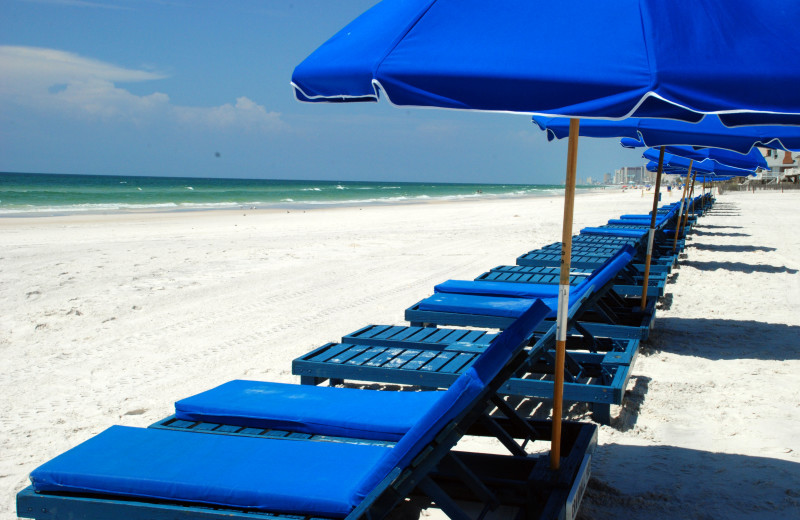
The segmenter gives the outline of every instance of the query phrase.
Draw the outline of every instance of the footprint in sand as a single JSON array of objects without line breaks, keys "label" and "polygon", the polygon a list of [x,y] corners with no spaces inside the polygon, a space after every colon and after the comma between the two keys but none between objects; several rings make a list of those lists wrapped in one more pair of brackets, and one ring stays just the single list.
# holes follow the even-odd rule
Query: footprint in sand
[{"label": "footprint in sand", "polygon": [[41,296],[41,292],[37,290],[35,290],[26,293],[26,298],[35,300],[39,298]]}]

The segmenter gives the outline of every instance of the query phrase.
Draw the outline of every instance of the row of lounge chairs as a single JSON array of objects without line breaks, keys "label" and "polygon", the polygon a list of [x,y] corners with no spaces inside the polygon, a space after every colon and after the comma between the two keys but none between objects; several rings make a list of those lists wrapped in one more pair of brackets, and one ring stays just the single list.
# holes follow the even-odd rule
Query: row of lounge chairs
[{"label": "row of lounge chairs", "polygon": [[[557,291],[560,242],[518,256],[516,266],[500,266],[478,276],[475,281],[447,281],[435,287],[435,294],[411,306],[404,313],[411,326],[370,325],[343,337],[340,343],[330,343],[294,360],[293,371],[304,384],[341,383],[346,380],[416,385],[433,388],[445,388],[491,342],[494,333],[486,329],[503,329],[512,323],[533,298],[554,299]],[[661,209],[646,306],[643,312],[639,308],[647,228],[650,224],[625,224],[620,237],[612,224],[598,228],[586,228],[573,238],[570,321],[565,396],[568,401],[589,403],[596,421],[609,424],[611,405],[622,404],[625,389],[638,353],[639,342],[647,338],[654,321],[656,299],[663,294],[667,275],[684,245],[683,239],[677,241],[676,253],[672,252],[672,233],[666,227],[675,224],[679,205],[671,205]],[[544,348],[532,351],[528,360],[502,388],[504,394],[544,398],[552,396],[552,379],[554,363],[554,340],[543,335],[552,325],[553,313],[538,329],[537,341]],[[623,214],[622,219],[633,221],[638,217]],[[445,326],[470,327],[474,329],[449,328]]]},{"label": "row of lounge chairs", "polygon": [[[447,281],[435,287],[435,294],[406,310],[409,326],[370,325],[293,361],[293,372],[301,376],[301,385],[236,380],[175,403],[175,414],[147,428],[112,427],[32,471],[31,486],[17,494],[17,512],[20,517],[41,519],[104,518],[154,519],[383,518],[408,496],[423,495],[452,518],[469,518],[461,501],[479,502],[481,514],[501,506],[514,507],[522,518],[574,518],[588,479],[592,452],[598,439],[594,423],[566,421],[562,428],[561,468],[551,471],[547,456],[530,447],[550,441],[550,423],[521,416],[502,396],[551,397],[557,280],[551,265],[528,263],[522,270],[509,266],[496,267],[473,281]],[[606,407],[620,400],[642,338],[653,322],[655,294],[643,312],[636,310],[636,283],[642,281],[637,267],[643,241],[627,223],[617,232],[613,225],[576,236],[573,257],[587,260],[574,266],[570,304],[566,400],[592,402],[599,419],[608,420]],[[327,379],[336,384],[346,379],[419,385],[437,391],[393,392],[316,385]],[[507,454],[472,453],[454,448],[463,435],[492,436],[506,448]],[[675,260],[663,248],[656,257],[667,269]],[[549,246],[522,256],[531,261],[554,250]],[[654,294],[663,289],[663,278],[655,277]],[[481,327],[496,329],[448,328],[440,325]],[[666,212],[662,224],[671,223]]]}]

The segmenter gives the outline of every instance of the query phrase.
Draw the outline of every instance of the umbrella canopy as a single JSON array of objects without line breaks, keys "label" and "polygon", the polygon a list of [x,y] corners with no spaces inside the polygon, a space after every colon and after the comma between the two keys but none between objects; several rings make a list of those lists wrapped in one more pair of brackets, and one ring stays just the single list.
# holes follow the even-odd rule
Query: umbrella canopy
[{"label": "umbrella canopy", "polygon": [[[717,116],[711,115],[696,124],[663,119],[653,119],[631,118],[621,121],[588,120],[581,123],[581,135],[588,137],[616,137],[636,139],[648,147],[679,145],[725,149],[745,154],[751,152],[754,147],[763,147],[794,151],[800,151],[800,127],[769,125],[729,128],[724,125]],[[541,129],[546,131],[549,140],[565,138],[568,134],[569,119],[535,116],[532,121]]]},{"label": "umbrella canopy", "polygon": [[481,0],[384,0],[345,27],[294,69],[292,81],[297,98],[306,101],[354,101],[377,100],[381,91],[396,105],[550,114],[573,117],[622,118],[631,116],[679,118],[698,121],[701,113],[748,114],[749,122],[758,121],[762,112],[768,122],[800,122],[798,117],[782,119],[781,114],[800,115],[800,68],[792,66],[800,52],[796,23],[800,16],[800,3],[795,0],[773,0],[766,7],[761,0],[618,0],[612,5],[594,0],[559,2],[548,0],[508,0],[500,3]]},{"label": "umbrella canopy", "polygon": [[[672,173],[667,170],[677,168],[687,170],[693,161],[692,168],[697,171],[702,173],[713,174],[739,176],[755,175],[755,167],[750,169],[735,168],[710,159],[706,159],[701,161],[695,161],[692,159],[669,153],[664,153],[664,169],[666,173]],[[659,150],[655,149],[648,149],[643,152],[643,157],[656,164],[656,168],[659,157]],[[655,169],[650,171],[656,171]]]},{"label": "umbrella canopy", "polygon": [[[689,146],[666,146],[665,151],[673,155],[697,161],[711,160],[723,165],[744,169],[753,170],[757,168],[768,169],[769,167],[764,156],[758,149],[754,148],[747,154],[741,154],[727,150],[714,148],[696,148]],[[630,148],[642,148],[646,146],[640,141],[630,138],[622,138],[620,143],[623,147]]]},{"label": "umbrella canopy", "polygon": [[[664,174],[684,176],[696,174],[696,180],[702,182],[715,182],[729,180],[743,175],[717,175],[712,172],[698,173],[693,169],[690,173],[687,167],[671,166],[664,166],[663,171]],[[657,161],[650,161],[646,166],[647,170],[653,172],[657,171],[658,167]]]}]

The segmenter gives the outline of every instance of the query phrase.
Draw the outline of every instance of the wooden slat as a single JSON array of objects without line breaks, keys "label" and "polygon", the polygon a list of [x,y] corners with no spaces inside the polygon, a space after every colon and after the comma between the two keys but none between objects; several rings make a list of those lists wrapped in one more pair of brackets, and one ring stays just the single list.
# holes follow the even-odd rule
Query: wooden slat
[{"label": "wooden slat", "polygon": [[416,333],[407,338],[408,341],[422,342],[424,341],[433,334],[435,334],[439,329],[435,327],[411,327],[419,329],[419,332]]},{"label": "wooden slat", "polygon": [[390,326],[378,334],[372,337],[379,339],[387,339],[403,331],[406,327],[396,326]]},{"label": "wooden slat", "polygon": [[459,336],[456,330],[452,329],[442,328],[444,329],[439,329],[439,331],[431,335],[425,342],[430,343],[438,344],[456,341],[458,341]]},{"label": "wooden slat", "polygon": [[392,327],[391,326],[385,325],[380,325],[376,326],[374,325],[363,328],[360,333],[357,331],[350,335],[357,337],[369,338],[373,338],[381,334],[385,331]]},{"label": "wooden slat", "polygon": [[405,340],[410,337],[416,334],[421,330],[424,330],[420,327],[403,327],[404,331],[403,329],[390,339],[400,341]]},{"label": "wooden slat", "polygon": [[476,354],[462,353],[461,354],[442,367],[441,372],[454,373],[459,373],[468,366],[476,359],[477,355]]},{"label": "wooden slat", "polygon": [[387,368],[400,368],[404,367],[407,363],[411,362],[416,357],[422,353],[422,351],[414,349],[409,349],[404,352],[391,360],[384,365]]},{"label": "wooden slat", "polygon": [[341,344],[330,343],[312,352],[307,359],[311,361],[318,361],[323,362],[327,361],[347,348],[347,345]]},{"label": "wooden slat", "polygon": [[422,367],[429,361],[434,358],[437,352],[426,351],[422,351],[415,358],[402,367],[403,369],[410,370],[416,370]]},{"label": "wooden slat", "polygon": [[341,364],[346,363],[351,359],[360,354],[369,348],[368,346],[355,345],[347,344],[342,344],[345,348],[340,351],[337,355],[332,357],[326,361],[332,363],[337,363]]},{"label": "wooden slat", "polygon": [[347,364],[357,365],[361,365],[366,363],[370,360],[384,352],[387,349],[383,347],[372,347],[367,349],[359,355],[354,357],[347,361]]},{"label": "wooden slat", "polygon": [[435,372],[439,371],[441,367],[445,365],[458,355],[457,353],[453,352],[445,351],[437,353],[437,355],[420,368],[421,370]]},{"label": "wooden slat", "polygon": [[[496,334],[490,334],[485,331],[475,330],[469,330],[466,335],[462,337],[459,341],[464,342],[474,343],[478,344],[487,345],[496,337]],[[491,335],[491,338],[487,337]]]},{"label": "wooden slat", "polygon": [[382,353],[374,357],[368,361],[363,364],[366,366],[377,367],[381,367],[405,351],[401,348],[389,348]]}]

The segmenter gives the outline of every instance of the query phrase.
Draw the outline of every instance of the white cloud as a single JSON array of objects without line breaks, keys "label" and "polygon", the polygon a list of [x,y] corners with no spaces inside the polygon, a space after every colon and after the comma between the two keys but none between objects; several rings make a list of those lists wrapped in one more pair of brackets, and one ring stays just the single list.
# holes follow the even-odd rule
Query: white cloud
[{"label": "white cloud", "polygon": [[126,68],[59,50],[17,46],[0,46],[0,105],[9,103],[47,113],[56,113],[69,116],[119,120],[140,124],[169,122],[220,129],[276,130],[282,127],[280,114],[268,111],[262,106],[245,97],[237,98],[235,105],[229,104],[213,107],[187,107],[173,104],[166,93],[157,92],[147,95],[138,95],[120,87],[118,83],[144,82],[163,79],[167,76],[155,72]]},{"label": "white cloud", "polygon": [[177,117],[181,122],[192,125],[201,124],[210,127],[224,128],[241,127],[252,129],[259,129],[274,130],[279,129],[282,125],[279,113],[267,111],[264,106],[258,104],[246,97],[238,97],[235,105],[227,104],[210,108],[186,107],[174,107],[174,111]]},{"label": "white cloud", "polygon": [[0,68],[3,72],[0,88],[20,91],[31,87],[38,88],[52,84],[98,79],[116,82],[135,82],[161,79],[165,76],[152,72],[128,69],[104,62],[83,57],[73,53],[52,49],[18,46],[0,46]]}]

